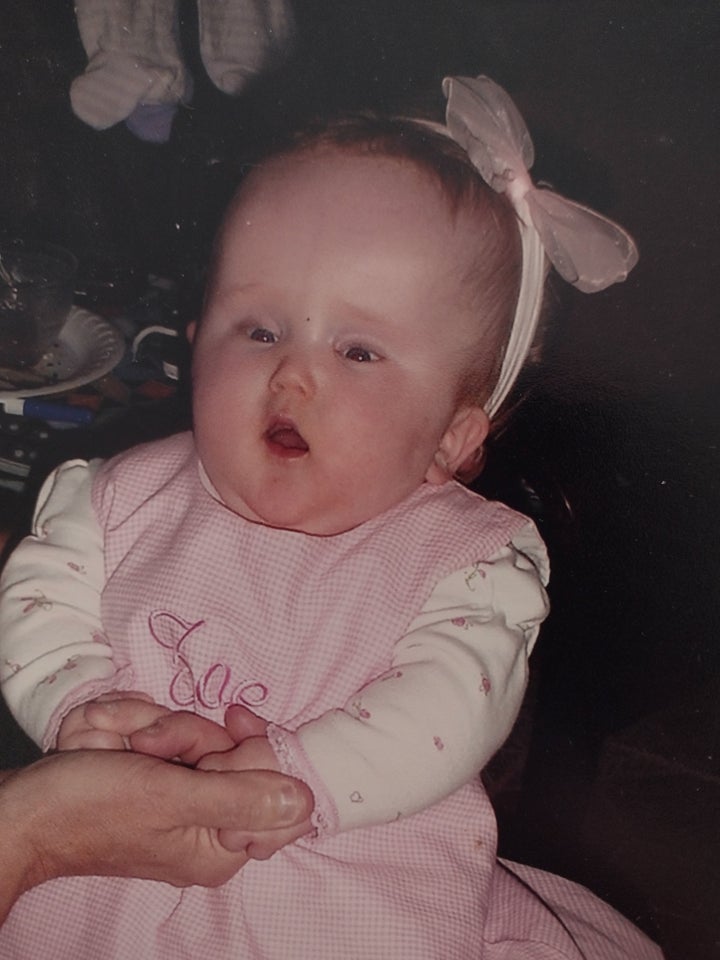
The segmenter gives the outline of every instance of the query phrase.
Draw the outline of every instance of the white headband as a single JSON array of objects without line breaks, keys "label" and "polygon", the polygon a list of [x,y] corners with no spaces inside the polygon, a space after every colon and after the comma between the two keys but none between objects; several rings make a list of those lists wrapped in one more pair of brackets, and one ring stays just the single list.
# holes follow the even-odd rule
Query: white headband
[{"label": "white headband", "polygon": [[542,302],[547,258],[564,279],[586,293],[596,292],[626,278],[638,259],[637,249],[632,239],[621,227],[599,214],[548,189],[535,187],[528,172],[534,161],[533,144],[522,117],[508,94],[488,77],[447,77],[443,82],[443,91],[447,99],[446,126],[439,128],[461,146],[486,183],[498,192],[507,194],[518,216],[522,245],[522,268],[520,288],[515,314],[498,381],[485,407],[490,418],[496,414],[517,379],[535,337]]}]

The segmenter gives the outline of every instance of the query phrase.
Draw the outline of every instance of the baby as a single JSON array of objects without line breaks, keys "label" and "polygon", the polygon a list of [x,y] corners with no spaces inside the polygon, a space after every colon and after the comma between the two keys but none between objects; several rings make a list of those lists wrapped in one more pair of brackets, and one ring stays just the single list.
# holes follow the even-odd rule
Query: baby
[{"label": "baby", "polygon": [[450,81],[447,127],[406,120],[348,119],[307,132],[253,170],[232,202],[220,233],[202,319],[192,327],[194,432],[139,447],[104,464],[75,461],[58,468],[41,493],[32,534],[14,554],[3,576],[2,690],[19,721],[46,748],[141,746],[130,728],[117,732],[94,701],[103,694],[128,698],[139,728],[145,724],[142,697],[222,724],[225,708],[245,707],[246,740],[226,753],[203,758],[207,766],[276,768],[305,780],[316,798],[312,823],[265,862],[253,862],[220,890],[184,890],[145,881],[86,878],[55,881],[24,896],[0,935],[1,956],[321,958],[497,958],[542,942],[546,956],[651,958],[659,955],[640,933],[581,888],[534,870],[497,862],[494,817],[477,774],[510,732],[525,690],[528,658],[547,609],[545,550],[531,522],[500,504],[487,502],[452,480],[476,463],[490,424],[516,377],[535,334],[548,253],[566,278],[591,291],[623,278],[637,257],[631,241],[615,225],[529,182],[530,140],[510,99],[488,79]]}]

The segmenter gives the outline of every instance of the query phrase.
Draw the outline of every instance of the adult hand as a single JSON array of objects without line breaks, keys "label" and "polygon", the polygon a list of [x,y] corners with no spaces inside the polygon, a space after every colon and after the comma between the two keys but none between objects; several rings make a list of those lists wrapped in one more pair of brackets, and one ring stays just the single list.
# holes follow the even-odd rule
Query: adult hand
[{"label": "adult hand", "polygon": [[[57,736],[56,745],[58,750],[103,749],[122,750],[126,748],[126,739],[118,733],[95,728],[89,720],[91,713],[88,709],[94,701],[79,705],[70,710],[61,722]],[[148,695],[137,691],[114,691],[102,695],[97,701],[128,699],[134,704],[153,701]]]},{"label": "adult hand", "polygon": [[194,766],[204,754],[231,749],[237,742],[225,728],[210,720],[186,711],[173,711],[148,699],[136,697],[125,698],[109,694],[85,705],[85,713],[94,730],[127,739],[132,750],[165,759],[178,759],[190,766]]},{"label": "adult hand", "polygon": [[[224,751],[207,754],[199,761],[198,768],[208,770],[249,770],[254,769],[279,770],[277,758],[266,737],[267,722],[242,706],[232,705],[225,712],[226,729],[237,746]],[[228,850],[237,851],[245,850],[250,858],[260,860],[268,859],[281,848],[313,832],[314,826],[309,818],[290,827],[261,833],[230,829],[224,829],[219,832],[220,841]]]},{"label": "adult hand", "polygon": [[[277,762],[273,751],[265,737],[267,723],[247,709],[237,705],[229,707],[225,715],[226,727],[222,727],[212,721],[184,711],[173,712],[155,703],[131,699],[113,698],[86,705],[86,710],[95,729],[127,737],[133,750],[168,759],[179,758],[186,764],[197,765],[199,769],[221,771],[277,770]],[[280,849],[313,831],[310,816],[312,803],[305,817],[286,827],[262,831],[251,831],[245,828],[224,828],[219,831],[219,841],[228,851],[244,853],[247,858],[260,860],[267,859]]]},{"label": "adult hand", "polygon": [[132,876],[164,881],[179,886],[198,884],[212,886],[223,883],[248,861],[246,851],[226,851],[217,838],[220,829],[259,831],[286,828],[307,818],[312,805],[309,791],[298,782],[269,771],[223,772],[193,770],[155,758],[135,753],[102,750],[67,752],[47,757],[22,770],[0,775],[0,906],[0,921],[21,893],[48,879],[68,875]]}]

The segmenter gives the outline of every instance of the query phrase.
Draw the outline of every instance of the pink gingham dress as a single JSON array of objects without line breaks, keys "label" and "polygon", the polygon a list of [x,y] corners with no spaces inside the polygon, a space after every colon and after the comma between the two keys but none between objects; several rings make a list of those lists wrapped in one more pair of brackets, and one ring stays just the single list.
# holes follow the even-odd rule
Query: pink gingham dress
[{"label": "pink gingham dress", "polygon": [[[526,521],[501,505],[489,504],[454,485],[424,487],[384,516],[335,538],[318,538],[248,523],[211,498],[201,483],[190,439],[182,435],[133,452],[105,466],[96,481],[93,498],[105,533],[106,581],[102,615],[119,670],[129,672],[129,682],[170,707],[192,709],[220,722],[227,704],[242,701],[259,714],[291,730],[333,708],[387,668],[393,640],[402,634],[440,577],[492,554]],[[481,784],[476,781],[425,811],[392,823],[298,841],[264,862],[252,862],[221,889],[179,889],[152,881],[76,877],[53,881],[23,896],[0,932],[1,960],[217,960],[224,957],[240,960],[541,960],[657,960],[662,954],[628,922],[583,889],[558,878],[496,859],[496,820]]]}]

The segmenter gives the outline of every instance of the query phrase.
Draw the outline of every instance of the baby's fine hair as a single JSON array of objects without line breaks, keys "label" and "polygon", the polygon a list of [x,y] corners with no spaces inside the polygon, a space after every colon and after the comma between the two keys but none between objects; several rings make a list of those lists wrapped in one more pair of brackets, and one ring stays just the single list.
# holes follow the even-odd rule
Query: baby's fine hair
[{"label": "baby's fine hair", "polygon": [[[320,154],[327,150],[340,150],[351,154],[383,157],[409,162],[439,190],[453,218],[469,216],[477,225],[477,249],[468,253],[467,287],[477,309],[479,334],[476,344],[469,347],[467,369],[458,390],[458,402],[482,405],[488,399],[498,377],[517,302],[520,282],[522,253],[516,214],[505,196],[494,191],[485,183],[462,148],[449,137],[416,119],[389,117],[368,113],[346,114],[330,120],[315,121],[290,134],[261,157],[254,170],[273,160],[295,155]],[[235,199],[243,195],[242,183]]]}]

